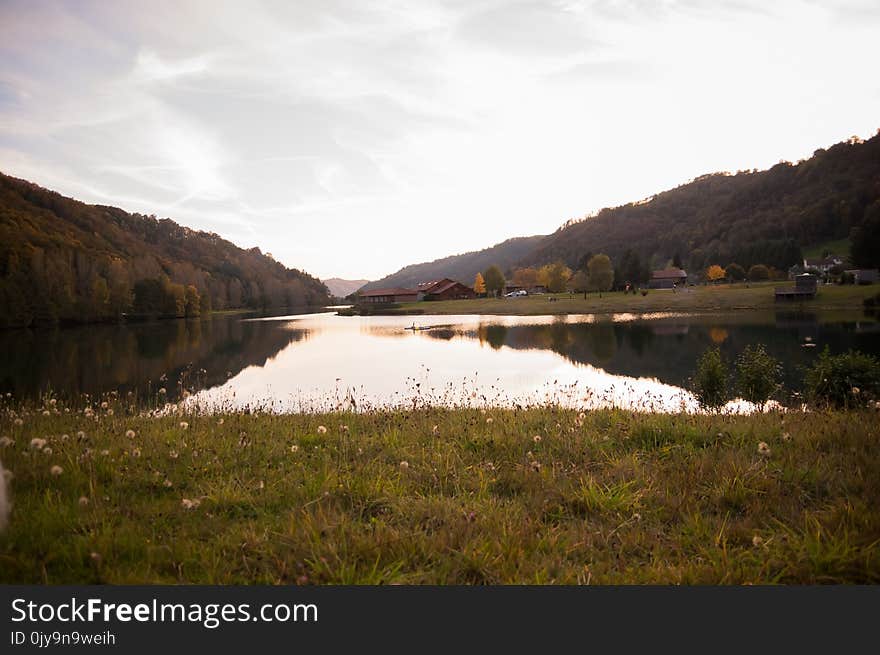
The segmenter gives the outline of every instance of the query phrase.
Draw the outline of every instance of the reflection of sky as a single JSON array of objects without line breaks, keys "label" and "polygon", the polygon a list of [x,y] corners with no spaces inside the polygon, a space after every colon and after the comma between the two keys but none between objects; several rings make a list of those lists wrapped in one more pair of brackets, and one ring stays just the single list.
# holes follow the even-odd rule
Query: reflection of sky
[{"label": "reflection of sky", "polygon": [[236,407],[270,402],[278,410],[331,409],[338,402],[349,408],[348,398],[353,398],[356,408],[394,405],[411,406],[414,400],[440,405],[524,405],[551,402],[582,408],[615,406],[647,411],[694,411],[697,405],[691,393],[651,378],[635,378],[611,374],[599,368],[574,363],[551,350],[518,350],[507,347],[496,349],[473,338],[434,339],[426,332],[407,331],[407,326],[454,325],[459,330],[486,324],[539,324],[556,321],[556,317],[498,317],[490,316],[342,317],[324,314],[287,318],[290,327],[312,330],[310,339],[289,345],[261,367],[248,367],[219,387],[200,392],[191,400],[204,406],[229,403]]}]

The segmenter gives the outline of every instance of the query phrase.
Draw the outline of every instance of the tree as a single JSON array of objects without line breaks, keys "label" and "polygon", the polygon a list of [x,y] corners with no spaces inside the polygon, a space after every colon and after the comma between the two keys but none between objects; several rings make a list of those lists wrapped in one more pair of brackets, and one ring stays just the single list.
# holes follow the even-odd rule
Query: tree
[{"label": "tree", "polygon": [[718,265],[716,264],[709,267],[706,272],[707,280],[714,283],[725,278],[725,271]]},{"label": "tree", "polygon": [[865,210],[864,218],[861,225],[851,230],[851,257],[853,265],[864,268],[873,268],[880,265],[880,200],[877,200]]},{"label": "tree", "polygon": [[607,291],[611,289],[614,279],[614,273],[612,264],[610,258],[604,254],[597,254],[590,259],[588,263],[589,285],[591,289],[599,292],[600,298],[603,291]]},{"label": "tree", "polygon": [[535,287],[538,282],[538,271],[532,267],[516,269],[513,274],[513,284],[527,289]]},{"label": "tree", "polygon": [[692,380],[692,390],[701,407],[716,411],[727,403],[728,396],[728,386],[727,382],[728,374],[727,366],[722,357],[718,347],[707,349],[697,362],[697,367]]},{"label": "tree", "polygon": [[201,303],[200,294],[194,285],[188,285],[185,289],[185,315],[188,317],[196,317],[200,316],[201,308]]},{"label": "tree", "polygon": [[578,270],[569,281],[569,287],[574,291],[579,293],[583,292],[585,300],[587,296],[587,293],[590,289],[590,276],[585,270]]},{"label": "tree", "polygon": [[648,279],[648,271],[647,267],[643,265],[639,256],[634,250],[627,249],[620,261],[619,275],[615,275],[615,280],[618,285],[629,283],[635,287]]},{"label": "tree", "polygon": [[765,405],[780,386],[781,370],[780,363],[766,352],[764,346],[760,344],[754,347],[750,345],[745,348],[737,359],[736,366],[737,389],[742,398],[758,406],[763,411]]},{"label": "tree", "polygon": [[730,263],[725,270],[726,278],[731,281],[741,281],[746,279],[746,272],[739,264],[735,263]]},{"label": "tree", "polygon": [[676,252],[673,257],[672,263],[673,267],[680,269],[683,268],[682,261],[680,255]]},{"label": "tree", "polygon": [[750,281],[757,281],[768,280],[770,277],[770,272],[766,265],[757,264],[750,267],[748,273],[748,277]]},{"label": "tree", "polygon": [[505,283],[505,279],[502,270],[496,265],[492,265],[485,271],[483,273],[484,282],[486,286],[487,292],[493,295],[497,295],[504,287]]},{"label": "tree", "polygon": [[483,277],[481,273],[477,272],[474,282],[474,292],[478,295],[482,295],[486,293],[486,285]]},{"label": "tree", "polygon": [[562,261],[557,261],[553,263],[543,266],[538,273],[538,281],[542,284],[552,293],[558,293],[565,290],[566,284],[571,276],[572,272]]}]

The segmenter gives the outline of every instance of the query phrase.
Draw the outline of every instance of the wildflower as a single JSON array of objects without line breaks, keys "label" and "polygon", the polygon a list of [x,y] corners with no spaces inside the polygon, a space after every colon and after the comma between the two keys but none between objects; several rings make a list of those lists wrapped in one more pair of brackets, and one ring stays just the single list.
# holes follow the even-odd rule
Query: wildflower
[{"label": "wildflower", "polygon": [[2,436],[4,437],[0,437],[0,447],[7,447],[15,444],[14,440],[7,436]]},{"label": "wildflower", "polygon": [[102,450],[100,454],[103,456],[109,456],[110,452],[109,450],[105,449],[103,450]]},{"label": "wildflower", "polygon": [[63,468],[61,466],[57,465],[53,465],[50,470],[51,475],[55,476],[56,477],[60,476],[63,472]]},{"label": "wildflower", "polygon": [[181,502],[182,507],[187,510],[191,510],[200,507],[200,499],[192,499],[183,498]]},{"label": "wildflower", "polygon": [[179,423],[179,427],[184,430],[187,430],[189,426],[189,425],[186,421],[182,421]]},{"label": "wildflower", "polygon": [[96,565],[100,565],[102,561],[102,556],[98,553],[94,551],[90,553],[90,560]]},{"label": "wildflower", "polygon": [[291,445],[290,450],[293,454],[294,453],[298,452],[299,448],[300,447],[296,444],[292,444],[294,445]]},{"label": "wildflower", "polygon": [[406,471],[409,467],[409,463],[405,460],[404,460],[400,462],[399,466],[402,471]]},{"label": "wildflower", "polygon": [[173,485],[174,484],[170,481],[172,480],[166,478],[163,483],[163,486],[167,488],[171,488]]},{"label": "wildflower", "polygon": [[55,405],[57,404],[57,399],[53,399],[55,398],[51,399],[50,398],[49,404],[54,406]]},{"label": "wildflower", "polygon": [[65,442],[69,440],[69,435],[67,434],[62,434],[60,438],[61,442]]},{"label": "wildflower", "polygon": [[492,417],[488,417],[486,420],[486,423],[489,424],[493,423],[493,419],[494,420]]},{"label": "wildflower", "polygon": [[86,407],[83,411],[84,416],[89,417],[91,417],[94,413],[91,407]]},{"label": "wildflower", "polygon": [[317,433],[320,434],[324,434],[327,432],[327,428],[325,426],[321,425],[320,424],[317,428]]},{"label": "wildflower", "polygon": [[436,436],[439,434],[439,427],[438,425],[434,425],[432,428],[432,433],[435,437]]},{"label": "wildflower", "polygon": [[23,424],[23,419],[19,418],[15,418],[17,419],[14,419],[14,425],[18,426],[22,426]]},{"label": "wildflower", "polygon": [[791,440],[791,436],[789,432],[784,432],[782,435],[782,440],[785,442],[787,442]]},{"label": "wildflower", "polygon": [[46,445],[46,439],[40,438],[32,438],[30,442],[30,447],[33,449],[42,450]]},{"label": "wildflower", "polygon": [[586,416],[584,412],[580,412],[578,415],[578,419],[582,421],[586,418]]},{"label": "wildflower", "polygon": [[45,447],[42,451],[44,454],[48,456],[52,454],[53,452],[52,448],[50,447]]},{"label": "wildflower", "polygon": [[757,449],[758,453],[763,456],[768,457],[770,456],[771,452],[769,445],[765,442],[760,442]]},{"label": "wildflower", "polygon": [[541,470],[541,466],[540,462],[534,460],[530,462],[530,467],[531,467],[533,471],[538,472]]},{"label": "wildflower", "polygon": [[179,453],[175,450],[171,450],[170,452],[169,450],[169,455],[172,459],[176,459],[179,457]]},{"label": "wildflower", "polygon": [[86,439],[86,433],[83,431],[78,431],[76,434],[78,441],[82,441]]},{"label": "wildflower", "polygon": [[160,387],[162,388],[159,388],[158,393],[161,395],[165,395],[167,392],[165,388],[164,387]]},{"label": "wildflower", "polygon": [[103,409],[107,409],[109,406],[108,402],[106,401],[105,401],[101,403],[101,408]]},{"label": "wildflower", "polygon": [[78,501],[78,503],[80,507],[84,507],[88,506],[90,502],[88,497],[84,496],[81,496]]},{"label": "wildflower", "polygon": [[752,539],[752,543],[754,547],[758,547],[762,546],[764,542],[763,538],[758,535],[754,535]]},{"label": "wildflower", "polygon": [[859,395],[860,393],[860,388],[856,387],[852,387],[852,389],[851,390],[853,395]]},{"label": "wildflower", "polygon": [[131,451],[131,456],[137,458],[141,457],[141,450],[138,448],[133,448]]},{"label": "wildflower", "polygon": [[43,410],[42,415],[45,416],[50,416],[51,414],[52,413],[48,410]]},{"label": "wildflower", "polygon": [[134,439],[136,435],[135,431],[131,429],[130,429],[126,431],[125,436],[129,438],[130,439]]},{"label": "wildflower", "polygon": [[533,442],[536,443],[536,444],[541,442],[543,440],[542,439],[541,435],[534,435],[533,438]]},{"label": "wildflower", "polygon": [[218,425],[222,426],[224,423],[224,417],[223,419],[222,417],[218,419],[217,424]]},{"label": "wildflower", "polygon": [[108,417],[109,416],[113,416],[114,415],[114,411],[111,407],[111,409],[108,409],[106,413]]},{"label": "wildflower", "polygon": [[340,425],[340,428],[341,432],[346,433],[350,432],[349,431],[349,427],[346,425]]}]

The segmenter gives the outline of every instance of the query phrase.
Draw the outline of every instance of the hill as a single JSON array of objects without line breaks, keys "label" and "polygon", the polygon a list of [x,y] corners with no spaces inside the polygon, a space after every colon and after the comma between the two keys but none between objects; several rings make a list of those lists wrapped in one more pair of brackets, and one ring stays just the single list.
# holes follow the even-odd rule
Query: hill
[{"label": "hill", "polygon": [[28,326],[66,322],[87,322],[118,319],[124,315],[165,316],[195,316],[212,309],[254,308],[258,309],[323,303],[329,299],[328,290],[319,280],[299,270],[290,269],[255,248],[245,250],[214,234],[185,228],[171,220],[129,213],[116,207],[86,204],[22,180],[0,174],[0,327]]},{"label": "hill", "polygon": [[[517,263],[521,265],[539,265],[559,259],[574,268],[587,253],[603,252],[618,260],[630,249],[655,268],[678,256],[686,267],[698,271],[714,263],[723,266],[735,262],[745,267],[759,263],[783,269],[800,262],[803,247],[849,238],[853,231],[866,230],[876,235],[880,220],[880,133],[866,142],[855,138],[815,152],[812,157],[797,164],[782,162],[767,170],[709,174],[640,202],[600,211],[597,215],[562,226]],[[870,255],[859,263],[864,266],[872,263]]]},{"label": "hill", "polygon": [[336,278],[321,280],[327,287],[332,295],[336,297],[343,298],[356,291],[369,282],[369,280],[349,280]]},{"label": "hill", "polygon": [[449,277],[471,286],[477,272],[483,271],[494,264],[506,269],[529,255],[545,237],[536,236],[512,238],[486,249],[451,256],[429,262],[411,265],[403,268],[391,275],[366,285],[365,290],[388,287],[412,287],[422,282]]}]

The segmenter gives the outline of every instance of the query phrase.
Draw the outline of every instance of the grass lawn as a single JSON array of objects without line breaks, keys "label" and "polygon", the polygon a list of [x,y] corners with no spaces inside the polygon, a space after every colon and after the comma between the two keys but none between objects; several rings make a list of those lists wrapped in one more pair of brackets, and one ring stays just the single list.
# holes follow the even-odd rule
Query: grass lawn
[{"label": "grass lawn", "polygon": [[880,583],[880,456],[876,410],[727,416],[645,415],[613,410],[579,413],[550,407],[524,410],[424,410],[322,415],[221,415],[149,417],[111,401],[112,416],[98,407],[94,417],[55,404],[34,410],[0,404],[0,458],[13,475],[9,485],[13,507],[9,525],[0,538],[0,583],[267,583],[272,584],[383,583],[722,583]]},{"label": "grass lawn", "polygon": [[802,303],[779,303],[775,301],[774,289],[780,286],[789,288],[793,283],[769,283],[687,287],[683,290],[650,290],[645,296],[618,292],[601,294],[590,293],[585,300],[582,294],[552,294],[510,298],[499,298],[411,303],[401,305],[402,311],[420,309],[427,314],[500,314],[513,315],[647,313],[663,312],[701,313],[732,312],[747,310],[802,309],[819,313],[846,310],[862,310],[863,299],[880,292],[880,287],[875,285],[857,286],[820,285],[816,298]]}]

